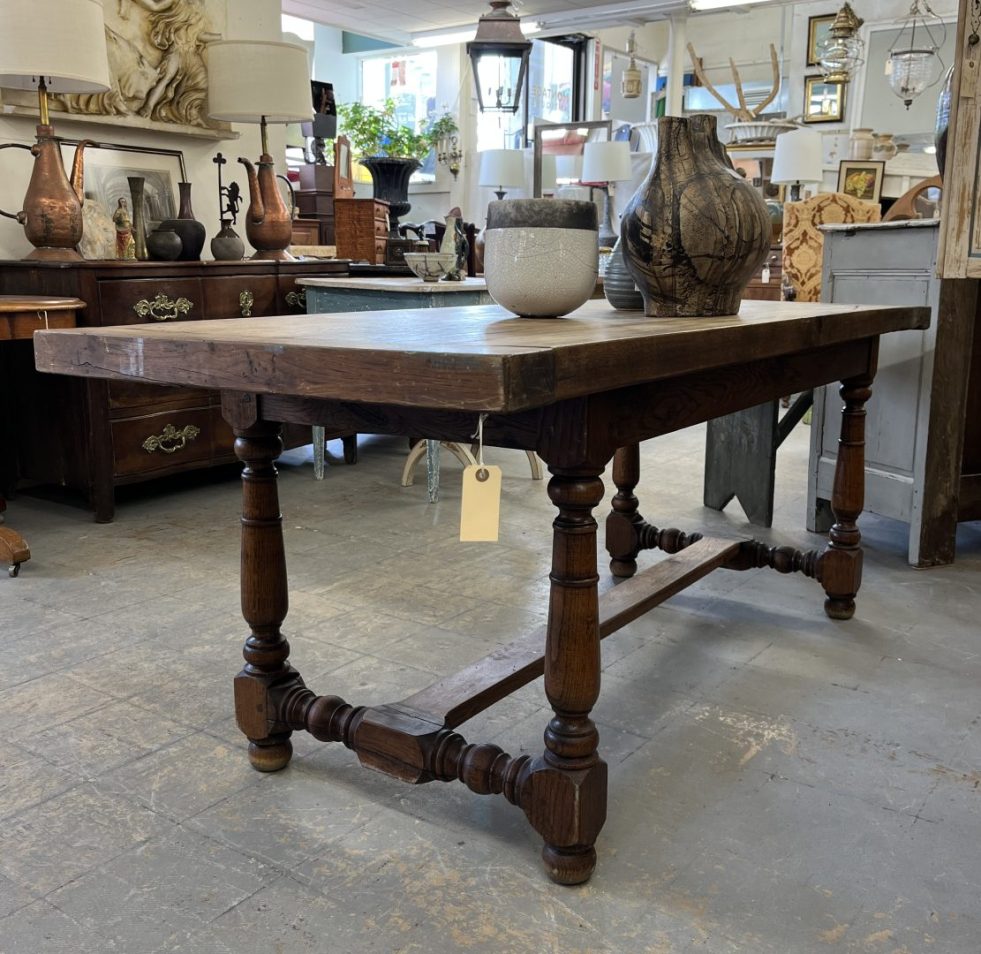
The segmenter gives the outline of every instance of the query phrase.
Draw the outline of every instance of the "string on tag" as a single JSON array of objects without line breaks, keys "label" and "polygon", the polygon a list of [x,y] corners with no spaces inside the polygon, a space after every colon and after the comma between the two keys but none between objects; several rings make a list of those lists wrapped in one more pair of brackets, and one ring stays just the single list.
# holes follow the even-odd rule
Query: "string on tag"
[{"label": "string on tag", "polygon": [[36,312],[39,319],[43,319],[45,327],[45,330],[49,330],[48,316],[46,310]]},{"label": "string on tag", "polygon": [[477,457],[478,469],[475,475],[478,481],[484,482],[488,479],[489,474],[484,465],[482,453],[483,451],[483,426],[485,419],[489,416],[485,413],[479,414],[477,430],[470,438],[477,440]]}]

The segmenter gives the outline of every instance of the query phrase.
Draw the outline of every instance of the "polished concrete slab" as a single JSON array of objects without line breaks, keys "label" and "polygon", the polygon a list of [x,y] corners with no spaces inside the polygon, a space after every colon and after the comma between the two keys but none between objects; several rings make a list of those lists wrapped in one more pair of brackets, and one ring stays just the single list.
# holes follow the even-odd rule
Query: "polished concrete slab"
[{"label": "polished concrete slab", "polygon": [[[539,863],[539,840],[516,807],[448,784],[409,787],[361,768],[350,751],[295,735],[296,757],[285,772],[263,777],[249,768],[230,704],[244,630],[238,607],[238,480],[231,477],[126,492],[113,525],[98,525],[80,508],[25,495],[10,503],[9,521],[27,536],[34,556],[18,577],[0,583],[0,954],[116,952],[554,952],[975,954],[981,947],[981,632],[981,525],[962,525],[956,565],[918,572],[905,563],[905,525],[865,515],[866,574],[854,621],[827,620],[816,583],[767,571],[715,574],[603,643],[603,693],[595,714],[611,776],[609,820],[598,842],[598,870],[588,885],[571,890],[548,883]],[[519,452],[487,451],[505,472],[500,544],[459,544],[459,465],[445,454],[441,502],[429,505],[424,484],[399,488],[404,441],[362,437],[360,464],[330,466],[325,482],[314,482],[310,447],[283,459],[281,493],[292,593],[286,627],[296,664],[313,688],[362,704],[398,699],[544,620],[552,508]],[[693,428],[643,447],[642,512],[657,524],[746,532],[739,509],[719,515],[701,507],[704,428]],[[540,680],[461,727],[469,741],[492,741],[513,754],[539,752],[547,711]],[[781,449],[774,528],[758,537],[810,548],[820,540],[803,530],[808,433],[800,426]]]}]

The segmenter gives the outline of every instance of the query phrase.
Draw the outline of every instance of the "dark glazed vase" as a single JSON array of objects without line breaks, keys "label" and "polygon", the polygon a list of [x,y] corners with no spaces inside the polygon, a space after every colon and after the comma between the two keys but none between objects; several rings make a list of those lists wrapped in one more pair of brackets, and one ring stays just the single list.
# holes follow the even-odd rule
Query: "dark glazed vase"
[{"label": "dark glazed vase", "polygon": [[938,99],[935,134],[936,159],[940,176],[944,177],[948,129],[950,114],[954,66],[951,66],[947,73]]},{"label": "dark glazed vase", "polygon": [[627,269],[622,253],[621,240],[618,239],[611,253],[604,277],[603,289],[605,298],[612,307],[619,310],[640,310],[644,308],[643,299]]},{"label": "dark glazed vase", "polygon": [[205,226],[194,218],[194,214],[191,205],[191,182],[179,182],[179,209],[177,218],[164,221],[163,225],[168,228],[173,228],[181,240],[182,249],[178,259],[182,261],[199,261],[206,234]]},{"label": "dark glazed vase", "polygon": [[715,117],[700,114],[689,118],[663,117],[658,120],[658,148],[651,171],[630,202],[622,220],[621,243],[627,268],[644,300],[645,315],[655,317],[679,317],[736,315],[743,291],[770,251],[771,222],[762,194],[734,171],[717,136]]},{"label": "dark glazed vase", "polygon": [[390,235],[397,237],[398,219],[409,211],[411,204],[407,199],[410,176],[422,165],[415,159],[375,156],[360,160],[361,164],[368,170],[372,178],[374,198],[389,202],[389,213]]},{"label": "dark glazed vase", "polygon": [[178,258],[182,249],[182,243],[180,238],[171,226],[162,223],[146,237],[147,250],[151,259],[163,261],[171,261]]}]

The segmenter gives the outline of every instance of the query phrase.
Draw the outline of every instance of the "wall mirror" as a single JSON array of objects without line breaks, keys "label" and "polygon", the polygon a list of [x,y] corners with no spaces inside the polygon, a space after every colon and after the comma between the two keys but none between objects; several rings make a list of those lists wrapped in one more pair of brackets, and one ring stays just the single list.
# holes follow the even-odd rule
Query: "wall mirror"
[{"label": "wall mirror", "polygon": [[558,157],[563,156],[581,159],[586,142],[609,140],[611,135],[611,120],[587,121],[564,124],[538,123],[534,128],[533,165],[533,197],[541,197],[543,193],[543,178],[542,174],[543,156],[548,155]]}]

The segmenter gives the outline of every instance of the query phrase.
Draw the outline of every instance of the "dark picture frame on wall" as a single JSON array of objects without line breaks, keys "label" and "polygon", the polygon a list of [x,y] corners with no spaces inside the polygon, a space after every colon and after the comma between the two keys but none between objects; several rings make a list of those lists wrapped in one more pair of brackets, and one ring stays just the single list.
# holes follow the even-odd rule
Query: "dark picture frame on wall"
[{"label": "dark picture frame on wall", "polygon": [[829,82],[822,76],[810,76],[805,78],[804,98],[802,119],[806,123],[840,123],[844,121],[845,111],[846,84],[839,82]]},{"label": "dark picture frame on wall", "polygon": [[830,36],[830,30],[835,18],[836,14],[813,16],[808,18],[808,25],[806,63],[808,67],[817,66],[819,62],[821,49],[824,43]]},{"label": "dark picture frame on wall", "polygon": [[857,199],[876,203],[880,201],[884,175],[885,161],[877,160],[842,160],[839,164],[837,191],[847,194]]}]

